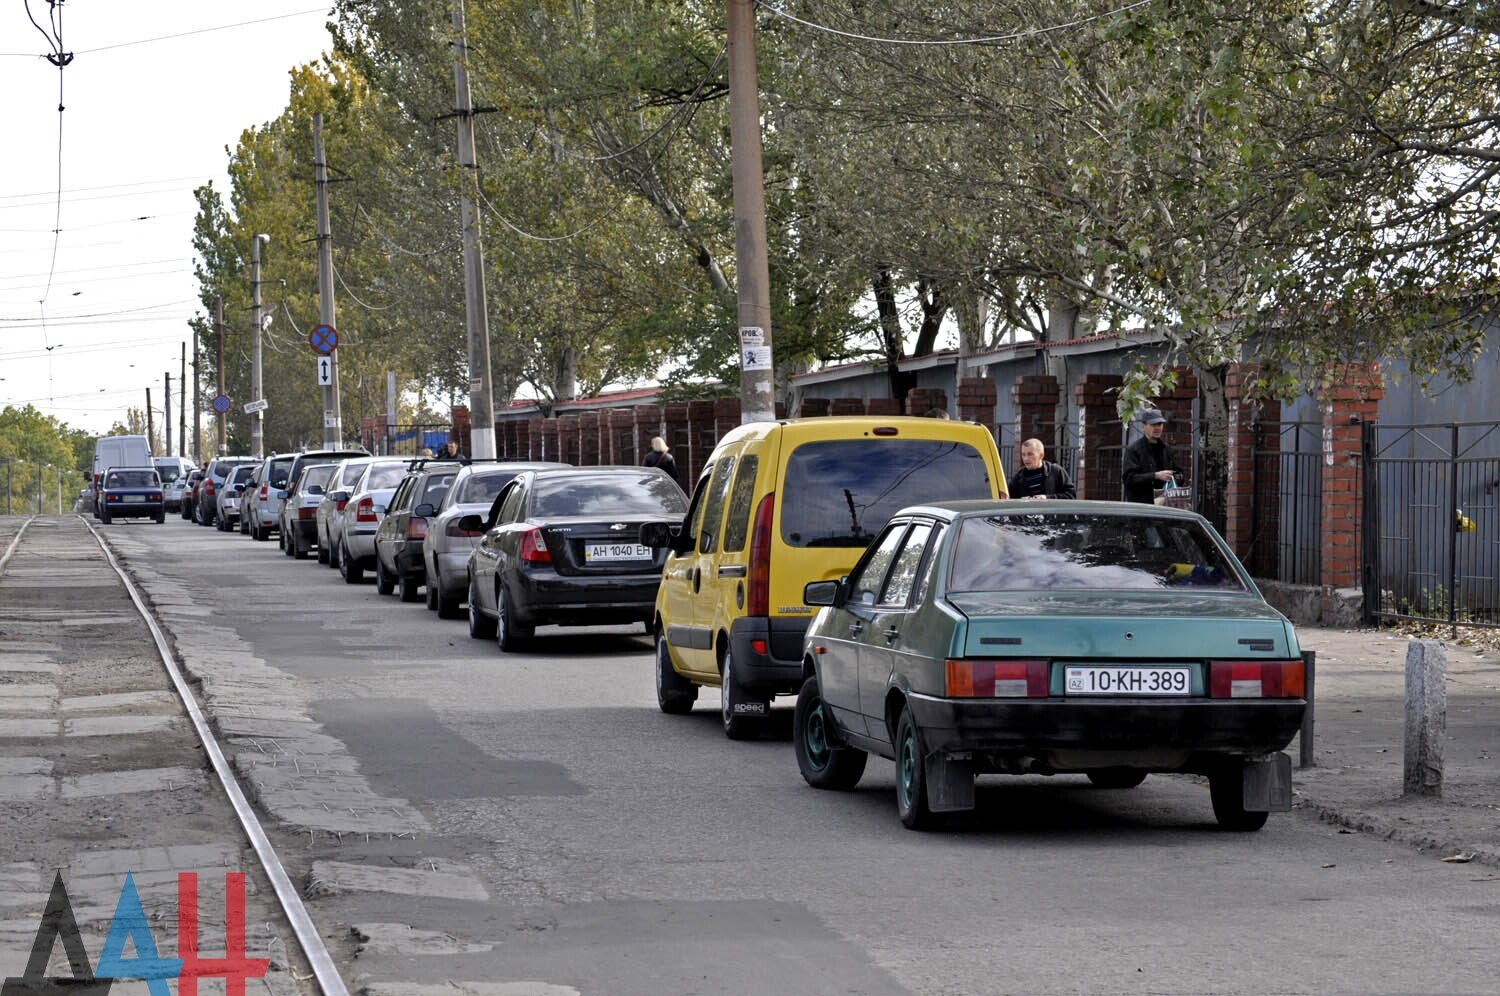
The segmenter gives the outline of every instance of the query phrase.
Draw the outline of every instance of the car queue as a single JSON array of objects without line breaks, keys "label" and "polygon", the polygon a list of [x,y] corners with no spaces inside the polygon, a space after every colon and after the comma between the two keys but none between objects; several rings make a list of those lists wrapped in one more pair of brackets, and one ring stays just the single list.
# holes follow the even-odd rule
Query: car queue
[{"label": "car queue", "polygon": [[379,456],[355,449],[269,456],[241,475],[232,459],[203,476],[239,499],[192,518],[263,539],[274,533],[288,558],[316,558],[353,585],[372,572],[377,592],[419,603],[443,619],[465,618],[471,638],[493,640],[501,652],[541,648],[537,627],[641,624],[652,640],[657,707],[668,716],[691,712],[701,688],[718,688],[722,732],[732,740],[761,736],[776,698],[792,699],[794,761],[809,786],[852,789],[871,753],[896,762],[897,815],[909,829],[932,829],[974,806],[975,777],[991,773],[1083,776],[1102,789],[1130,789],[1157,773],[1188,773],[1208,779],[1213,812],[1223,828],[1250,832],[1292,805],[1288,746],[1306,710],[1301,654],[1292,625],[1271,607],[1208,520],[1186,510],[1120,502],[1011,500],[994,437],[982,425],[932,418],[855,416],[794,419],[740,426],[720,439],[688,492],[661,466],[572,466],[557,463]]}]

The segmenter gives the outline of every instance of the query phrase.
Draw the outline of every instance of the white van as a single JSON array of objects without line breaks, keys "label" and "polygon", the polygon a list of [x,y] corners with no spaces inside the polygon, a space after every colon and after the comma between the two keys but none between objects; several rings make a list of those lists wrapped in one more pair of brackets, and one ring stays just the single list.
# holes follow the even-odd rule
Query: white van
[{"label": "white van", "polygon": [[165,510],[170,513],[179,513],[187,477],[194,467],[190,460],[180,456],[155,457],[154,464],[160,476],[164,491]]},{"label": "white van", "polygon": [[110,467],[150,468],[154,466],[149,442],[146,436],[122,434],[97,438],[93,461],[92,476],[95,499],[95,518],[99,513],[98,497],[104,474]]}]

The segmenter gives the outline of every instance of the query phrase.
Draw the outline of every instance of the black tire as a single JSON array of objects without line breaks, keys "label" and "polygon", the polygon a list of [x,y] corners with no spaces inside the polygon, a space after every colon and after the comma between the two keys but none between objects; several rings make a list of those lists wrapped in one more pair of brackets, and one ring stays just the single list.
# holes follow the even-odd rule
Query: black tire
[{"label": "black tire", "polygon": [[340,544],[339,551],[339,571],[346,583],[352,585],[361,583],[363,579],[363,569],[359,564],[351,559],[346,548]]},{"label": "black tire", "polygon": [[338,541],[330,537],[327,565],[332,569],[336,571],[340,570],[341,556],[341,549]]},{"label": "black tire", "polygon": [[438,593],[439,585],[435,575],[429,574],[427,583],[425,587],[425,596],[424,603],[426,608],[430,611],[436,611],[438,607]]},{"label": "black tire", "polygon": [[491,639],[496,637],[496,621],[482,613],[479,607],[475,582],[471,575],[469,582],[468,597],[468,627],[471,638],[478,639]]},{"label": "black tire", "polygon": [[835,746],[829,742],[827,717],[822,705],[820,688],[816,674],[805,679],[796,701],[793,728],[793,742],[799,768],[805,781],[817,789],[850,790],[861,780],[869,755],[855,748]]},{"label": "black tire", "polygon": [[655,652],[656,690],[659,707],[662,712],[673,715],[685,715],[691,711],[698,695],[698,686],[676,672],[672,664],[664,633],[658,633],[655,642]]},{"label": "black tire", "polygon": [[733,667],[732,650],[726,648],[722,662],[721,677],[721,721],[726,736],[733,740],[744,740],[755,736],[759,730],[758,717],[738,710],[736,707],[755,700],[747,696],[738,681]]},{"label": "black tire", "polygon": [[440,619],[456,619],[462,616],[463,599],[446,594],[440,585],[437,585],[437,612]]},{"label": "black tire", "polygon": [[389,595],[393,593],[395,588],[395,580],[387,574],[377,548],[375,559],[376,588],[379,595]]},{"label": "black tire", "polygon": [[1232,764],[1212,773],[1209,777],[1212,806],[1218,825],[1225,830],[1239,832],[1252,832],[1261,829],[1268,820],[1269,813],[1265,811],[1249,811],[1245,809],[1243,798],[1243,767],[1239,764]]},{"label": "black tire", "polygon": [[496,590],[496,606],[497,610],[496,637],[499,649],[504,652],[514,652],[523,648],[526,642],[534,636],[534,627],[516,623],[514,612],[505,593],[503,585],[497,581]]},{"label": "black tire", "polygon": [[328,565],[330,561],[330,553],[328,543],[320,537],[317,547],[317,551],[316,558],[318,563],[322,565]]},{"label": "black tire", "polygon": [[407,575],[401,575],[398,581],[400,602],[409,603],[418,602],[421,598],[421,590],[422,586],[415,577]]},{"label": "black tire", "polygon": [[296,550],[296,537],[283,531],[281,542],[281,547],[282,551],[286,557],[290,558],[294,557]]},{"label": "black tire", "polygon": [[164,511],[158,513],[152,518],[156,524],[164,524],[166,516]]},{"label": "black tire", "polygon": [[1087,777],[1094,786],[1105,789],[1129,789],[1139,786],[1147,776],[1147,772],[1138,769],[1126,768],[1112,768],[1087,772]]},{"label": "black tire", "polygon": [[241,535],[248,535],[250,531],[248,518],[243,514],[240,516],[238,529]]},{"label": "black tire", "polygon": [[106,525],[111,524],[112,520],[110,515],[106,508],[99,516],[101,523]]},{"label": "black tire", "polygon": [[895,742],[896,788],[898,815],[903,825],[912,830],[930,830],[936,827],[938,821],[930,809],[925,774],[925,750],[920,731],[916,726],[909,706],[904,706],[898,723]]}]

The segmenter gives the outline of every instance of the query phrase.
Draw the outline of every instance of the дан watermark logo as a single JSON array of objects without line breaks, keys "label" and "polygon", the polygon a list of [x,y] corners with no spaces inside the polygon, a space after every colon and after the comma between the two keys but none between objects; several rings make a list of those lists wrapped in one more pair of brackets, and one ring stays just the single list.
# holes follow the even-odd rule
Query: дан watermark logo
[{"label": "\u0434\u0430\u043d watermark logo", "polygon": [[[225,955],[221,958],[201,957],[198,950],[198,874],[178,872],[178,957],[160,957],[131,873],[125,876],[97,967],[91,966],[61,874],[56,875],[23,976],[6,978],[0,996],[107,996],[114,979],[146,980],[151,996],[170,996],[169,979],[179,979],[178,996],[197,996],[199,978],[224,978],[226,996],[245,996],[247,979],[264,977],[270,959],[248,958],[245,951],[245,874],[237,872],[225,873]],[[60,939],[67,955],[72,977],[47,977],[46,972],[53,950]],[[126,943],[133,945],[133,953],[127,958]]]}]

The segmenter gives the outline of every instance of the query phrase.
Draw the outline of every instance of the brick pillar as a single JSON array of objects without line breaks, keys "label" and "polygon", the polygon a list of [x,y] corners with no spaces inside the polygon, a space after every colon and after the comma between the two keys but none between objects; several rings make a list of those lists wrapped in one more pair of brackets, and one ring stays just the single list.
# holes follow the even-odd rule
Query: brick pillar
[{"label": "brick pillar", "polygon": [[[1224,379],[1228,411],[1228,446],[1225,538],[1243,563],[1269,577],[1274,576],[1276,552],[1278,548],[1279,504],[1273,496],[1280,495],[1280,459],[1256,462],[1256,450],[1275,452],[1279,443],[1276,423],[1280,418],[1280,402],[1271,399],[1251,400],[1247,396],[1249,382],[1258,371],[1258,364],[1241,363],[1229,366]],[[1263,510],[1261,527],[1256,529],[1257,491],[1271,505]]]},{"label": "brick pillar", "polygon": [[[691,493],[691,487],[696,478],[689,471],[690,442],[688,418],[688,404],[684,402],[670,402],[662,406],[663,436],[674,456],[674,460],[677,466],[679,482]],[[642,440],[643,448],[649,441],[649,436]]]},{"label": "brick pillar", "polygon": [[716,441],[741,424],[742,413],[741,399],[737,397],[724,397],[716,400],[714,404],[715,436]]},{"label": "brick pillar", "polygon": [[715,402],[706,400],[696,400],[687,403],[688,435],[688,447],[685,453],[679,450],[674,452],[682,481],[695,481],[712,451],[715,441]]},{"label": "brick pillar", "polygon": [[1111,374],[1084,374],[1075,385],[1074,392],[1079,414],[1079,429],[1076,486],[1078,498],[1097,500],[1120,500],[1122,496],[1121,472],[1121,423],[1115,407],[1118,392],[1123,383],[1123,376]]},{"label": "brick pillar", "polygon": [[1018,452],[1015,458],[1015,466],[1019,466],[1019,443],[1030,438],[1037,438],[1041,440],[1049,457],[1062,446],[1063,442],[1057,438],[1056,412],[1061,391],[1056,378],[1050,375],[1024,375],[1017,378],[1011,386],[1011,399],[1016,411],[1016,444]]},{"label": "brick pillar", "polygon": [[580,430],[580,421],[578,413],[569,413],[556,417],[557,431],[558,459],[576,466],[583,466],[581,459],[579,442]]},{"label": "brick pillar", "polygon": [[946,393],[942,388],[914,388],[908,391],[905,404],[906,414],[916,416],[925,416],[930,410],[937,409],[948,412],[948,399]]},{"label": "brick pillar", "polygon": [[798,417],[821,417],[826,416],[830,413],[831,403],[829,399],[823,398],[802,398],[799,404]]},{"label": "brick pillar", "polygon": [[902,414],[902,406],[900,401],[890,398],[875,398],[866,400],[864,414],[876,416],[898,416]]},{"label": "brick pillar", "polygon": [[865,401],[861,398],[836,398],[831,400],[830,414],[835,416],[862,415],[866,413]]},{"label": "brick pillar", "polygon": [[599,425],[600,420],[598,411],[583,411],[578,414],[579,438],[578,442],[579,466],[600,466]]},{"label": "brick pillar", "polygon": [[462,405],[456,405],[451,408],[452,424],[449,438],[458,440],[461,452],[472,456],[471,444],[471,426],[469,409]]},{"label": "brick pillar", "polygon": [[1341,364],[1326,375],[1320,392],[1324,445],[1321,507],[1322,529],[1321,573],[1322,622],[1330,625],[1336,616],[1336,590],[1361,584],[1361,537],[1362,517],[1361,440],[1363,423],[1376,420],[1384,390],[1377,364]]},{"label": "brick pillar", "polygon": [[562,460],[562,454],[558,447],[558,419],[537,419],[541,424],[541,452],[537,459],[550,460]]},{"label": "brick pillar", "polygon": [[[1186,475],[1191,473],[1192,434],[1193,430],[1192,418],[1193,403],[1198,393],[1198,380],[1195,372],[1189,367],[1172,367],[1178,376],[1176,387],[1158,398],[1156,405],[1169,420],[1162,438],[1176,456]],[[1196,484],[1179,478],[1179,484]]]},{"label": "brick pillar", "polygon": [[958,396],[957,400],[958,416],[961,420],[975,422],[982,425],[992,426],[995,418],[995,408],[997,400],[997,385],[993,379],[981,377],[967,377],[961,379],[958,385]]}]

